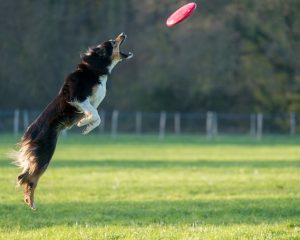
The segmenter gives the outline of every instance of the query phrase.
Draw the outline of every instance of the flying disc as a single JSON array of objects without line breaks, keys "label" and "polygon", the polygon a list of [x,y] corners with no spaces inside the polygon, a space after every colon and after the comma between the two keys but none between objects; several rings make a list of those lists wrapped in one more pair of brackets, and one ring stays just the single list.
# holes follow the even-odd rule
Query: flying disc
[{"label": "flying disc", "polygon": [[195,10],[197,6],[196,3],[192,2],[187,4],[186,4],[177,10],[169,16],[166,22],[166,25],[169,27],[171,27],[183,21],[189,17]]}]

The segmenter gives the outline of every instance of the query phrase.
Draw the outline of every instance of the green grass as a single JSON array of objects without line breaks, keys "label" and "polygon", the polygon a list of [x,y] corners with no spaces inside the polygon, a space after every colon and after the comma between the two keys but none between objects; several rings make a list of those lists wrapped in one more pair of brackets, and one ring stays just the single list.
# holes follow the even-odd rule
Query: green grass
[{"label": "green grass", "polygon": [[212,141],[199,137],[168,137],[160,142],[156,136],[142,137],[123,136],[114,140],[107,136],[70,136],[60,139],[57,150],[47,171],[41,179],[36,193],[37,211],[33,211],[23,204],[21,190],[15,188],[15,179],[19,170],[10,164],[5,154],[18,139],[3,135],[0,139],[0,239],[108,239],[112,240],[127,239],[191,239],[296,239],[300,239],[300,138],[270,137],[258,142],[250,138],[236,137],[221,137]]}]

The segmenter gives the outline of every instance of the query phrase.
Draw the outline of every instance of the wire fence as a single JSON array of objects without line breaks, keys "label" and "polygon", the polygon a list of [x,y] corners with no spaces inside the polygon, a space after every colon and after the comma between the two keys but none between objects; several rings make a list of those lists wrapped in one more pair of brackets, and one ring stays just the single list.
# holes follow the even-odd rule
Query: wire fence
[{"label": "wire fence", "polygon": [[[197,112],[193,113],[171,112],[120,112],[116,110],[112,111],[99,111],[102,122],[92,133],[95,134],[111,134],[112,137],[116,137],[119,134],[135,134],[139,135],[146,134],[157,134],[161,139],[167,134],[185,135],[188,134],[201,135],[205,135],[210,139],[220,134],[237,135],[249,135],[260,139],[263,135],[272,134],[284,134],[295,135],[299,133],[300,119],[299,115],[295,113],[277,114],[272,114],[254,113],[248,114],[226,113],[220,113],[209,111],[205,113],[201,113]],[[18,135],[24,132],[31,122],[39,115],[40,111],[19,110],[18,109],[10,111],[0,111],[0,133],[11,133]],[[63,132],[64,136],[69,133],[79,133],[83,130],[74,126],[72,129]]]}]

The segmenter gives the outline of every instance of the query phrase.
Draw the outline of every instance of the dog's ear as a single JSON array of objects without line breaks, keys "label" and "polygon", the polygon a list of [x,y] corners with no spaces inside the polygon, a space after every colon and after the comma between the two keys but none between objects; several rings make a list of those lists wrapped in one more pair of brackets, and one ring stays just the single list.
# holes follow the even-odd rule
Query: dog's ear
[{"label": "dog's ear", "polygon": [[83,58],[87,56],[91,56],[94,52],[94,50],[93,49],[89,47],[87,51],[85,53],[81,53],[80,56],[80,58]]}]

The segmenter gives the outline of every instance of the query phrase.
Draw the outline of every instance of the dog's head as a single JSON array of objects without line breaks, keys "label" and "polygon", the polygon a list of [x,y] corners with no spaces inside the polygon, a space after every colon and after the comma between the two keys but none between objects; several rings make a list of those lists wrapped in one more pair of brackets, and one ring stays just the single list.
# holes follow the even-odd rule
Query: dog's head
[{"label": "dog's head", "polygon": [[119,34],[114,40],[111,40],[104,42],[93,48],[89,48],[87,52],[82,55],[82,62],[87,65],[88,65],[88,67],[96,71],[100,74],[105,74],[110,73],[114,66],[119,62],[123,60],[132,58],[133,54],[130,52],[126,54],[120,51],[120,47],[127,37],[124,33]]}]

